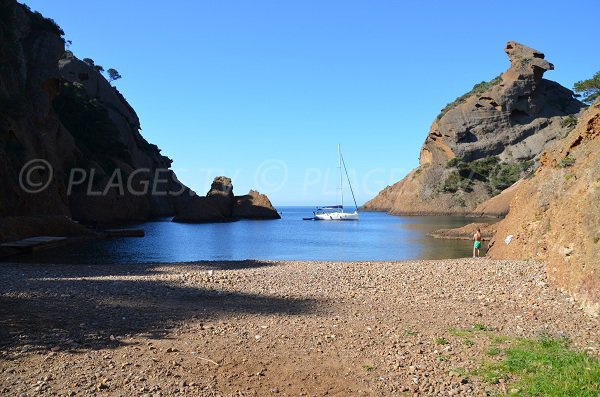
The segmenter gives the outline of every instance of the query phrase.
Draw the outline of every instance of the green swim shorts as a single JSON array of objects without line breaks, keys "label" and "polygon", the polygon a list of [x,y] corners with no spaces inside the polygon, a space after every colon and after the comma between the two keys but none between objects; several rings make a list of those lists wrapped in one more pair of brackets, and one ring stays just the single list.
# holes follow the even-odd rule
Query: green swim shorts
[{"label": "green swim shorts", "polygon": [[481,241],[475,241],[474,243],[474,247],[475,249],[479,249],[481,245]]}]

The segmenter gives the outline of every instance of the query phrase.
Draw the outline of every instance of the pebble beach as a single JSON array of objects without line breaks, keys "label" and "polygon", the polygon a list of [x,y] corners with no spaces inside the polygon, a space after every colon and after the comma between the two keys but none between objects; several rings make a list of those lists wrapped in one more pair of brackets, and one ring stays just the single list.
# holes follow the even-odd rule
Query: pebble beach
[{"label": "pebble beach", "polygon": [[0,395],[15,396],[372,396],[402,395],[419,396],[483,396],[506,392],[506,385],[486,383],[471,374],[486,360],[494,359],[485,353],[492,344],[519,337],[535,338],[541,334],[570,338],[573,348],[598,354],[600,347],[599,321],[583,312],[574,300],[548,283],[543,263],[478,259],[395,262],[315,262],[257,261],[97,266],[0,264]]}]

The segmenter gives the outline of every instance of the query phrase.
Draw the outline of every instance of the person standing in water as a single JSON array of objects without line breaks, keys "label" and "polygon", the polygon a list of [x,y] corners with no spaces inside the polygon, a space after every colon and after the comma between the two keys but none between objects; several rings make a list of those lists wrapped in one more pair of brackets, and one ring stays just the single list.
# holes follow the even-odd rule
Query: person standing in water
[{"label": "person standing in water", "polygon": [[473,248],[473,258],[478,258],[480,255],[481,240],[482,241],[481,235],[480,228],[477,228],[477,229],[473,235],[473,243],[474,241]]}]

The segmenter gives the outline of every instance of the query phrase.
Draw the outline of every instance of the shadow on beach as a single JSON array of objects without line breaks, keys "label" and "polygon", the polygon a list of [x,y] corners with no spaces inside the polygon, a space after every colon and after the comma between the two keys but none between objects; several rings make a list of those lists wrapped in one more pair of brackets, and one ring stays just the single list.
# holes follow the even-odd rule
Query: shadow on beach
[{"label": "shadow on beach", "polygon": [[[206,283],[194,285],[184,270],[179,274],[172,267],[168,273],[171,279],[164,277],[159,265],[129,265],[111,266],[2,264],[0,268],[0,350],[20,349],[26,351],[94,349],[113,348],[123,344],[117,339],[126,335],[143,334],[151,338],[164,338],[170,330],[183,320],[194,319],[200,322],[233,314],[292,315],[312,313],[318,301],[231,292],[208,288]],[[215,270],[221,272],[274,265],[272,263],[256,261],[239,261],[235,262],[204,262],[184,265],[200,270]],[[194,271],[194,278],[208,273]],[[172,279],[173,274],[180,277],[181,281]]]}]

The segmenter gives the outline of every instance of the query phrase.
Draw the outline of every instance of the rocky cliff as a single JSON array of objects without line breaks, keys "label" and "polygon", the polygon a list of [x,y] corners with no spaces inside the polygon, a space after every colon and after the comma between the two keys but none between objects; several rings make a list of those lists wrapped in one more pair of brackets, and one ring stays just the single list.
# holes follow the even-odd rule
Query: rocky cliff
[{"label": "rocky cliff", "polygon": [[571,127],[569,115],[578,113],[583,105],[573,97],[573,93],[557,83],[543,78],[545,72],[555,67],[545,59],[544,53],[515,42],[508,42],[505,49],[511,64],[508,70],[489,82],[483,82],[474,86],[472,90],[445,107],[433,123],[420,153],[419,167],[413,170],[401,181],[384,189],[373,199],[364,205],[364,209],[387,211],[396,214],[436,214],[469,213],[486,200],[497,195],[534,169],[537,157],[548,143],[564,137]]},{"label": "rocky cliff", "polygon": [[[11,230],[16,216],[33,225],[48,223],[43,229],[46,234],[52,234],[52,224],[56,224],[56,233],[63,233],[66,219],[95,223],[109,223],[146,220],[154,217],[172,215],[188,200],[190,190],[179,182],[170,168],[172,160],[160,154],[158,147],[147,142],[140,133],[140,122],[134,110],[117,89],[113,87],[91,60],[82,61],[65,49],[64,34],[55,22],[12,0],[0,0],[0,230]],[[21,232],[9,236],[6,231],[0,236],[3,240],[33,236],[37,227],[20,227]],[[229,218],[234,207],[221,208],[222,202],[201,202],[197,211],[210,211],[201,205],[215,206]],[[79,230],[75,224],[72,230]]]},{"label": "rocky cliff", "polygon": [[513,258],[543,260],[547,265],[549,279],[572,294],[591,313],[600,314],[600,124],[600,102],[596,102],[579,119],[576,127],[567,138],[552,145],[540,158],[540,165],[532,179],[523,181],[517,189],[507,217],[498,224],[498,230],[490,246],[489,255],[494,258]]},{"label": "rocky cliff", "polygon": [[[60,29],[54,22],[12,1],[4,0],[0,3],[2,38],[0,46],[2,65],[0,72],[0,144],[1,160],[0,184],[2,191],[0,202],[0,215],[66,215],[81,221],[108,222],[145,219],[174,212],[173,199],[167,195],[156,195],[137,189],[133,192],[126,186],[132,171],[140,169],[148,170],[137,179],[131,179],[133,186],[142,181],[152,186],[159,170],[164,170],[161,178],[173,180],[169,170],[171,160],[161,155],[155,145],[149,145],[139,133],[140,125],[136,114],[123,97],[97,70],[66,52]],[[33,192],[22,188],[23,176],[28,176],[33,186],[49,182],[48,188]],[[34,159],[40,167],[23,174],[24,166]],[[164,193],[172,187],[167,181],[161,188]]]}]

